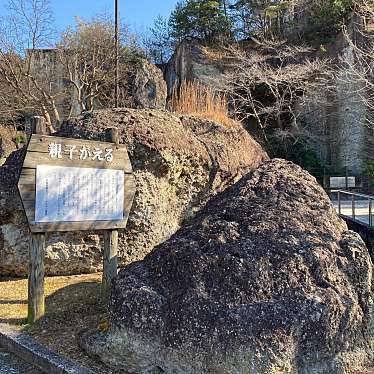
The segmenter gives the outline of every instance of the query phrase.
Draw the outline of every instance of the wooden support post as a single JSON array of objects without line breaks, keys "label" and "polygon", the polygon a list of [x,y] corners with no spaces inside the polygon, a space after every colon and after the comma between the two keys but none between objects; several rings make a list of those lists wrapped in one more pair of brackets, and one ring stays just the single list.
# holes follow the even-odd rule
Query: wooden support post
[{"label": "wooden support post", "polygon": [[331,187],[328,185],[326,173],[326,169],[324,166],[323,171],[323,187],[325,188],[329,187],[327,188]]},{"label": "wooden support post", "polygon": [[354,220],[356,216],[355,211],[355,196],[356,195],[352,194],[352,217]]},{"label": "wooden support post", "polygon": [[[110,289],[113,279],[117,277],[118,259],[118,230],[105,230],[104,233],[104,243],[103,258],[104,262],[103,265],[102,288],[102,295],[105,300],[109,299]],[[119,133],[117,128],[109,128],[106,132],[106,140],[114,143],[119,145]]]},{"label": "wooden support post", "polygon": [[117,275],[118,259],[117,260],[118,248],[118,230],[105,230],[104,233],[104,251],[103,255],[104,259],[103,267],[102,288],[103,298],[107,299],[109,297],[111,284],[113,280]]},{"label": "wooden support post", "polygon": [[[45,311],[44,282],[44,265],[45,243],[45,233],[33,233],[30,238],[29,245],[29,262],[28,285],[28,323],[33,323],[43,316]],[[31,120],[31,129],[32,133],[44,135],[47,134],[46,128],[45,119],[41,117],[33,117]]]},{"label": "wooden support post", "polygon": [[45,233],[37,234],[33,234],[31,234],[29,249],[29,263],[28,286],[28,323],[33,323],[44,315],[45,309],[44,284],[44,262],[45,240]]},{"label": "wooden support post", "polygon": [[348,169],[346,165],[345,167],[345,187],[347,191],[348,189]]}]

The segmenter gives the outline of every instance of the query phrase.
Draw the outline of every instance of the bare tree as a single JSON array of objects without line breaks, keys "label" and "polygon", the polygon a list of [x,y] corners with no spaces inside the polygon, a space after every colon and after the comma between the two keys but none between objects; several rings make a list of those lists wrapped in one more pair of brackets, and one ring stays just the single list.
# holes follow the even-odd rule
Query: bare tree
[{"label": "bare tree", "polygon": [[49,0],[9,0],[8,5],[10,12],[7,25],[9,34],[9,39],[14,47],[16,47],[19,54],[23,54],[25,49],[34,49],[43,46],[51,46],[51,41],[55,35],[55,31],[53,27],[54,19]]},{"label": "bare tree", "polygon": [[78,19],[77,22],[76,30],[69,29],[62,34],[61,41],[58,46],[59,52],[58,54],[60,61],[66,70],[68,80],[75,94],[76,99],[81,111],[91,111],[94,107],[95,100],[99,100],[101,93],[105,91],[104,86],[114,79],[113,70],[115,55],[115,51],[113,47],[113,27],[111,23],[106,21],[96,20],[91,23]]},{"label": "bare tree", "polygon": [[143,37],[143,43],[146,53],[150,60],[157,64],[165,64],[170,58],[173,52],[173,42],[169,25],[168,26],[168,21],[161,16],[158,16],[155,20],[153,26],[149,28]]},{"label": "bare tree", "polygon": [[[113,43],[114,39],[114,27],[110,18],[104,15],[96,18],[89,22],[79,19],[76,20],[76,29],[69,28],[61,35],[61,40],[58,44],[58,58],[65,70],[66,78],[70,85],[74,99],[78,105],[81,112],[86,111],[91,111],[96,108],[110,107],[113,106],[115,51]],[[128,31],[126,27],[121,30],[120,37],[120,104],[124,105],[127,99],[127,75],[129,72],[129,67],[128,60],[130,55],[135,59],[139,52],[133,37]]]},{"label": "bare tree", "polygon": [[2,95],[0,110],[2,114],[8,113],[15,116],[24,114],[26,112],[43,115],[51,131],[53,131],[52,118],[58,123],[60,122],[60,114],[56,104],[57,96],[54,92],[54,88],[44,71],[34,71],[33,66],[35,61],[37,48],[49,46],[53,35],[53,19],[49,0],[9,0],[10,14],[1,20],[0,35],[0,90],[8,95]]},{"label": "bare tree", "polygon": [[257,125],[261,131],[263,140],[268,143],[269,132],[280,137],[285,136],[298,136],[304,131],[298,122],[299,113],[298,109],[312,93],[326,89],[327,76],[331,70],[329,66],[329,61],[311,57],[311,49],[301,46],[290,46],[283,41],[266,41],[258,44],[257,50],[246,51],[242,49],[231,49],[230,54],[235,62],[233,70],[226,74],[225,81],[225,91],[231,99],[231,104],[240,119],[251,122]]},{"label": "bare tree", "polygon": [[[61,34],[59,42],[56,43],[52,26],[52,16],[49,5],[49,0],[10,0],[11,15],[1,20],[0,31],[0,99],[0,116],[18,116],[22,117],[38,114],[44,116],[51,132],[55,130],[53,124],[58,125],[73,114],[113,106],[115,50],[114,45],[114,26],[109,16],[99,16],[90,21],[78,19],[75,28],[69,28]],[[121,30],[120,57],[120,104],[126,106],[128,99],[127,86],[129,71],[128,59],[137,59],[140,53],[134,38],[125,27]]]}]

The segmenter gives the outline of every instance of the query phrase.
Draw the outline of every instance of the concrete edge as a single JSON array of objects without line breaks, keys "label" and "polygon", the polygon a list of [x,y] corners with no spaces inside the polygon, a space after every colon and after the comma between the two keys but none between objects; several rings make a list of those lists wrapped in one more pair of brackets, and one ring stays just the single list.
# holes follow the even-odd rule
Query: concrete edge
[{"label": "concrete edge", "polygon": [[78,365],[72,361],[56,354],[52,351],[36,342],[30,337],[25,334],[14,329],[10,325],[0,323],[0,345],[25,361],[35,366],[44,372],[50,374],[95,374],[93,371]]}]

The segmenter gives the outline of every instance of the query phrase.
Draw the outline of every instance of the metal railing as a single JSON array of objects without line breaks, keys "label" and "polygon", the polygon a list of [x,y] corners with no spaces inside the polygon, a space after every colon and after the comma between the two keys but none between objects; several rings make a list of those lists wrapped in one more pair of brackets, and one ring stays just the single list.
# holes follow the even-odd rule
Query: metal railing
[{"label": "metal railing", "polygon": [[[342,201],[351,201],[351,215],[350,215],[353,219],[357,219],[359,221],[366,223],[370,226],[373,226],[373,219],[372,215],[373,211],[373,204],[374,196],[343,190],[330,190],[330,198],[333,193],[337,193],[337,208],[339,215],[343,215],[348,216],[342,213]],[[359,217],[365,217],[367,214],[361,215],[363,214],[357,214],[357,209],[362,210],[363,208],[357,206],[357,201],[362,202],[367,200],[368,204],[367,221]],[[350,199],[343,200],[342,197],[346,196],[350,196]],[[331,199],[333,202],[335,200]]]}]

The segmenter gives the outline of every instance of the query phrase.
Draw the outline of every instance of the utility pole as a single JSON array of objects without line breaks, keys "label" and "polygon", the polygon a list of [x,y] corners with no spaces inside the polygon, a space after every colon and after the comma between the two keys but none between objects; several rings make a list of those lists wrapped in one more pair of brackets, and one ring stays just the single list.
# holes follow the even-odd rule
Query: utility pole
[{"label": "utility pole", "polygon": [[119,0],[115,0],[115,108],[118,108],[119,102],[119,21]]}]

